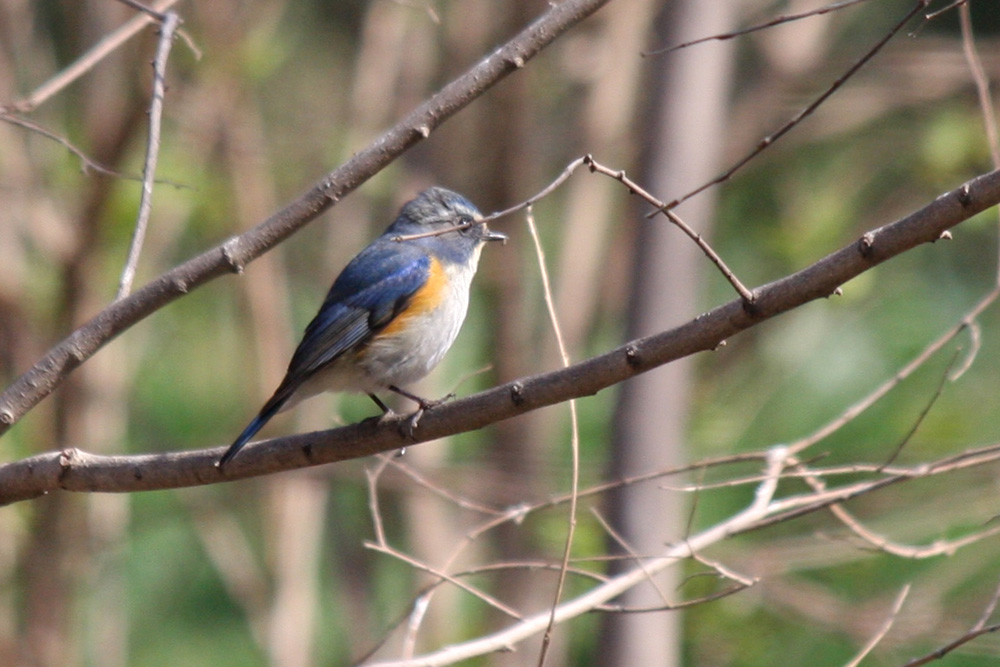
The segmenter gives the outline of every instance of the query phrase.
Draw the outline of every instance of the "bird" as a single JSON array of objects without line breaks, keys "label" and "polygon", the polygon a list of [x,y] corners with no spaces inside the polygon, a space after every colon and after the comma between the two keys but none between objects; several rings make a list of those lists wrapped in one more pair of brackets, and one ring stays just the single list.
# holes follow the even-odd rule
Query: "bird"
[{"label": "bird", "polygon": [[394,222],[346,265],[334,282],[292,356],[286,374],[271,397],[215,464],[221,470],[274,415],[324,391],[367,393],[385,415],[393,413],[376,392],[392,391],[419,404],[410,421],[411,433],[423,413],[449,397],[435,401],[424,399],[402,388],[426,376],[438,364],[456,339],[468,308],[470,288],[484,244],[495,241],[506,242],[507,236],[489,229],[480,212],[466,197],[437,185],[423,191],[402,206]]}]

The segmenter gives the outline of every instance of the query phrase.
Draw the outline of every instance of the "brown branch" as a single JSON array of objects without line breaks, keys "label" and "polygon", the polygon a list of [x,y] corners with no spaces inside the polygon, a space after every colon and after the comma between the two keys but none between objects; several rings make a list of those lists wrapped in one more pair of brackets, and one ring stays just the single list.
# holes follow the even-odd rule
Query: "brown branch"
[{"label": "brown branch", "polygon": [[[676,328],[630,342],[611,351],[565,368],[513,381],[427,411],[411,441],[401,434],[400,424],[408,417],[369,420],[336,429],[268,440],[249,445],[242,456],[222,473],[213,465],[223,448],[187,452],[129,456],[97,456],[73,449],[48,453],[0,466],[0,503],[15,502],[57,490],[120,492],[184,487],[245,478],[365,456],[474,429],[569,399],[591,395],[621,381],[696,352],[712,350],[729,337],[808,302],[831,295],[842,284],[881,263],[916,246],[936,240],[947,229],[1000,202],[1000,170],[979,177],[944,195],[907,217],[864,234],[854,242],[802,270],[755,290],[756,299],[750,306],[741,299],[724,304]],[[119,303],[132,306],[146,288]],[[16,393],[27,380],[22,378],[4,396]]]},{"label": "brown branch", "polygon": [[610,0],[566,0],[555,5],[515,37],[489,55],[415,109],[402,120],[345,163],[319,180],[311,189],[253,229],[201,254],[163,274],[130,296],[113,303],[58,344],[0,395],[0,436],[61,383],[68,374],[116,336],[162,307],[209,281],[229,273],[241,273],[246,265],[303,227],[432,132],[446,120],[472,102],[506,76],[519,69],[563,33],[606,4]]}]

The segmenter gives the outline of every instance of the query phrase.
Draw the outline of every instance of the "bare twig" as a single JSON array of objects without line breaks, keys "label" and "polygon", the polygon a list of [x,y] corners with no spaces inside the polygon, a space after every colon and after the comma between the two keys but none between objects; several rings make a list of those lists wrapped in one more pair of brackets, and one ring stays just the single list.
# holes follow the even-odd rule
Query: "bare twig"
[{"label": "bare twig", "polygon": [[84,170],[91,169],[102,174],[135,180],[139,180],[135,177],[124,175],[101,164],[92,159],[67,139],[38,124],[8,112],[0,109],[0,120],[23,128],[36,133],[57,142],[82,161]]},{"label": "bare twig", "polygon": [[603,174],[619,181],[628,188],[630,193],[638,195],[653,206],[656,210],[647,217],[651,217],[659,213],[666,215],[669,220],[695,242],[698,247],[717,267],[743,300],[748,304],[752,304],[754,300],[754,294],[743,285],[715,251],[711,247],[702,236],[687,225],[664,203],[640,187],[635,182],[628,178],[623,170],[612,170],[596,162],[590,155],[585,157],[585,162],[592,172]]},{"label": "bare twig", "polygon": [[[108,55],[146,26],[158,20],[153,14],[144,12],[135,16],[115,31],[106,36],[74,62],[27,96],[4,106],[0,104],[0,110],[11,110],[23,113],[30,112],[85,74]],[[173,6],[179,0],[161,0],[153,5],[153,12],[161,13]]]},{"label": "bare twig", "polygon": [[977,622],[970,630],[955,640],[925,655],[905,663],[904,667],[915,667],[927,664],[943,657],[950,652],[979,637],[1000,630],[1000,624],[985,625],[995,609],[1000,598],[1000,587],[994,593]]},{"label": "bare twig", "polygon": [[[724,182],[788,132],[818,108],[878,53],[913,17],[917,15],[929,4],[930,0],[918,0],[915,6],[869,50],[812,102],[800,111],[776,131],[762,139],[754,149],[718,176],[663,206],[664,210],[673,209],[685,201],[709,188]],[[652,212],[646,217],[651,217],[657,213]]]},{"label": "bare twig", "polygon": [[699,38],[672,46],[640,53],[644,57],[664,54],[710,41],[724,41],[786,23],[821,15],[849,7],[870,0],[845,0],[823,7],[795,14],[781,15],[762,23],[738,30],[726,33]]},{"label": "bare twig", "polygon": [[153,63],[153,84],[151,102],[149,110],[149,123],[141,193],[138,213],[126,260],[119,283],[116,300],[124,298],[131,290],[147,228],[151,211],[153,187],[160,146],[160,132],[166,86],[165,82],[167,61],[176,31],[180,24],[179,15],[172,10],[163,14],[156,54]]},{"label": "bare twig", "polygon": [[385,535],[379,501],[378,490],[378,480],[388,464],[388,459],[384,457],[380,457],[374,468],[366,468],[365,472],[367,481],[369,513],[371,517],[376,544],[380,546],[387,546],[387,540]]},{"label": "bare twig", "polygon": [[979,637],[1000,630],[1000,624],[993,624],[969,632],[950,643],[920,658],[915,659],[905,663],[904,667],[916,667],[930,663],[943,657],[950,652]]},{"label": "bare twig", "polygon": [[586,163],[589,156],[582,156],[569,163],[557,177],[538,193],[524,201],[519,203],[514,206],[504,210],[490,214],[483,219],[487,222],[499,218],[507,216],[530,207],[553,192],[567,180],[578,168]]},{"label": "bare twig", "polygon": [[166,20],[166,15],[135,0],[117,0],[121,3],[138,11],[148,14],[161,23]]},{"label": "bare twig", "polygon": [[889,631],[895,622],[908,595],[911,588],[911,584],[906,584],[900,591],[893,604],[888,617],[877,633],[869,639],[869,640],[854,658],[844,665],[846,667],[857,667],[861,662],[882,640]]},{"label": "bare twig", "polygon": [[492,596],[439,569],[434,568],[422,562],[417,559],[386,544],[377,544],[373,542],[368,542],[364,545],[372,550],[396,558],[416,569],[421,570],[451,584],[481,600],[488,605],[500,611],[513,619],[519,620],[523,617],[515,610]]},{"label": "bare twig", "polygon": [[958,7],[962,35],[963,53],[968,64],[977,92],[977,96],[983,119],[992,161],[994,168],[1000,168],[1000,137],[997,130],[997,118],[990,91],[989,79],[984,69],[976,49],[969,5],[966,1]]},{"label": "bare twig", "polygon": [[883,467],[891,465],[898,457],[905,447],[911,440],[927,416],[942,394],[946,383],[951,380],[952,371],[955,366],[958,359],[959,352],[957,349],[944,372],[942,373],[937,386],[927,403],[902,439],[899,442],[883,465]]},{"label": "bare twig", "polygon": [[[983,311],[994,303],[1000,295],[1000,287],[995,287],[966,313],[959,322],[929,344],[915,357],[892,377],[863,398],[850,406],[842,413],[825,425],[808,436],[790,444],[791,451],[797,454],[828,437],[857,417],[919,369],[935,354],[964,330],[968,329],[974,336],[976,331],[975,320]],[[960,372],[971,364],[978,345],[973,345]]]},{"label": "bare twig", "polygon": [[425,489],[438,496],[449,501],[460,508],[492,516],[501,516],[506,514],[504,511],[478,503],[458,495],[449,489],[434,482],[408,464],[399,457],[392,454],[380,455],[384,461]]},{"label": "bare twig", "polygon": [[[643,568],[643,562],[644,556],[636,552],[624,537],[616,530],[610,524],[596,508],[592,508],[591,512],[605,531],[627,554],[624,558],[634,562],[637,567]],[[658,595],[665,605],[670,605],[666,595],[652,575],[647,572],[647,583],[655,589]]]},{"label": "bare twig", "polygon": [[973,630],[979,630],[985,627],[989,619],[997,608],[998,603],[1000,603],[1000,584],[995,589],[993,595],[981,614],[979,619],[973,627]]},{"label": "bare twig", "polygon": [[[576,399],[571,399],[568,403],[571,425],[571,485],[567,532],[561,568],[552,606],[549,624],[544,632],[538,662],[539,667],[544,665],[551,642],[552,632],[555,625],[555,613],[561,598],[569,565],[576,525],[576,517],[579,486],[579,427]],[[544,299],[552,328],[557,342],[563,367],[569,367],[571,362],[561,331],[554,304],[544,253],[535,223],[531,206],[525,210],[526,221],[533,243],[541,277]]]}]

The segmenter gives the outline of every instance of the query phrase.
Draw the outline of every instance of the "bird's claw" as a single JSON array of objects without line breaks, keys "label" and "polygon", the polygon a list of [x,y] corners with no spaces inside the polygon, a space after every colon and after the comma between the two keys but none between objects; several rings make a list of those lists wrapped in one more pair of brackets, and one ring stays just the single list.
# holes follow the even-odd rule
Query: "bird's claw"
[{"label": "bird's claw", "polygon": [[401,422],[401,430],[403,431],[403,435],[413,440],[416,440],[416,430],[419,424],[419,422],[426,410],[422,405],[404,421],[406,422]]},{"label": "bird's claw", "polygon": [[456,397],[454,393],[450,393],[441,398],[432,400],[422,399],[418,401],[419,407],[415,412],[411,414],[407,420],[400,425],[403,436],[416,440],[416,431],[422,417],[426,412],[435,408]]}]

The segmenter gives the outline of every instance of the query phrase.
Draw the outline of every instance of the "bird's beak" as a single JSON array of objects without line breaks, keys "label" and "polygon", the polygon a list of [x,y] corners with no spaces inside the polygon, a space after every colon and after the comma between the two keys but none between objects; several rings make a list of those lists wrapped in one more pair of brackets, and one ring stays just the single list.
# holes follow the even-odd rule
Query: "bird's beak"
[{"label": "bird's beak", "polygon": [[508,239],[508,236],[502,233],[490,230],[486,230],[486,232],[483,237],[483,240],[489,242],[498,241],[505,244]]}]

